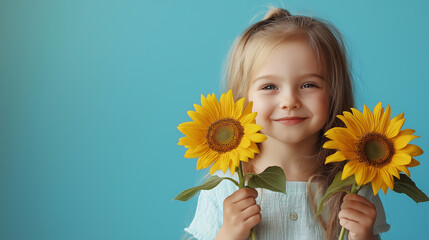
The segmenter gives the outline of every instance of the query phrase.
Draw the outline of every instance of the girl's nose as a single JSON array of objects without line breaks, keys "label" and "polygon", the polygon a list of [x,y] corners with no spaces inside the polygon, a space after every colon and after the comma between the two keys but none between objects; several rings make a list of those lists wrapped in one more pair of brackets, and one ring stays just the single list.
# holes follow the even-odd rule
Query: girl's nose
[{"label": "girl's nose", "polygon": [[296,109],[300,108],[301,105],[295,93],[289,92],[290,93],[286,94],[281,98],[280,103],[280,108],[282,109],[286,109],[290,110],[292,109]]}]

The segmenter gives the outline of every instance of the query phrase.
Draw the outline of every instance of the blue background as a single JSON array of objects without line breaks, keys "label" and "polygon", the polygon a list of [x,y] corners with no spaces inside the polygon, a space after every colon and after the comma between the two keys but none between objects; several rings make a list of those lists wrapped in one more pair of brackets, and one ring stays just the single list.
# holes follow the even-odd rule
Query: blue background
[{"label": "blue background", "polygon": [[[183,228],[192,221],[196,199],[184,203],[171,200],[182,190],[197,185],[206,171],[195,172],[196,160],[183,158],[185,149],[176,143],[182,135],[176,128],[179,123],[190,120],[185,112],[192,109],[193,103],[199,103],[200,94],[219,93],[222,68],[227,52],[235,37],[251,23],[262,18],[269,4],[286,7],[293,12],[325,18],[334,23],[344,35],[352,62],[356,84],[358,109],[365,103],[373,108],[378,101],[391,105],[395,115],[405,111],[407,120],[404,127],[415,129],[422,138],[412,141],[429,152],[428,104],[429,70],[429,5],[428,1],[370,0],[349,1],[339,0],[264,1],[249,0],[183,1],[77,0],[73,1],[49,0],[30,1],[16,0],[0,0],[0,239],[180,239],[184,234]],[[383,235],[383,239],[421,239],[427,236],[429,203],[416,204],[404,195],[388,192],[387,196],[381,193],[391,231]],[[412,178],[422,190],[429,194],[428,174],[429,170],[428,154],[417,158],[422,164],[411,170]]]}]

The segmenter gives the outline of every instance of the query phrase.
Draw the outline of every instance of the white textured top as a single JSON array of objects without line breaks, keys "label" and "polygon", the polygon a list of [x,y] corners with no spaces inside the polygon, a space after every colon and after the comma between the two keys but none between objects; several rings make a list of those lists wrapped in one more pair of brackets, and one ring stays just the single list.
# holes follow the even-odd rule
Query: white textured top
[{"label": "white textured top", "polygon": [[[308,195],[308,186],[307,182],[286,182],[286,194],[258,189],[257,203],[261,206],[262,221],[257,225],[255,229],[258,240],[277,240],[281,239],[294,240],[325,239],[322,228],[314,215]],[[215,188],[208,191],[201,191],[199,196],[198,203],[194,219],[190,225],[185,231],[189,233],[194,237],[201,240],[210,240],[215,238],[223,222],[223,200],[239,188],[228,180],[224,180]],[[374,235],[388,231],[390,227],[386,222],[384,209],[378,196],[373,196],[371,187],[366,187],[360,190],[359,194],[364,196],[375,205],[377,212],[377,218],[374,227]],[[221,177],[231,177],[238,180],[237,173],[233,177],[228,170],[226,174],[218,171],[216,174]]]}]

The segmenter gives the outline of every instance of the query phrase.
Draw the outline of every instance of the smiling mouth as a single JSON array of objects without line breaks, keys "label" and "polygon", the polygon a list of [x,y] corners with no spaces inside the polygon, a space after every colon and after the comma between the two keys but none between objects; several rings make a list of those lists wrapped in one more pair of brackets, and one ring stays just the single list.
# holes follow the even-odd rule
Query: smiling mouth
[{"label": "smiling mouth", "polygon": [[307,118],[297,117],[288,117],[284,118],[276,119],[275,121],[280,123],[284,125],[290,126],[298,124],[304,121]]}]

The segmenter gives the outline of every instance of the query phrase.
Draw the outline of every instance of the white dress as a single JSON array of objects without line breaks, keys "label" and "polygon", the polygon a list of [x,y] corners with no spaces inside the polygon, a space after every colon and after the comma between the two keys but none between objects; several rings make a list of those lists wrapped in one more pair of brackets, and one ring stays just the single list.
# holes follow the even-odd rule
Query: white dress
[{"label": "white dress", "polygon": [[[262,221],[257,225],[255,229],[258,240],[277,240],[281,239],[294,240],[304,240],[325,239],[322,228],[317,220],[311,207],[308,195],[308,186],[307,182],[286,182],[286,194],[271,191],[264,189],[257,189],[259,194],[256,200],[261,207]],[[199,197],[196,212],[193,221],[185,231],[192,235],[194,238],[202,240],[210,240],[215,238],[223,222],[223,200],[239,188],[229,180],[223,180],[216,188],[206,191],[201,191]],[[377,212],[377,218],[374,227],[374,235],[388,231],[390,227],[386,222],[384,209],[378,196],[374,196],[370,187],[366,187],[360,190],[359,194],[364,196],[375,205]],[[218,170],[215,174],[221,177],[230,177],[238,180],[237,173],[233,177],[230,172],[224,173]]]}]

